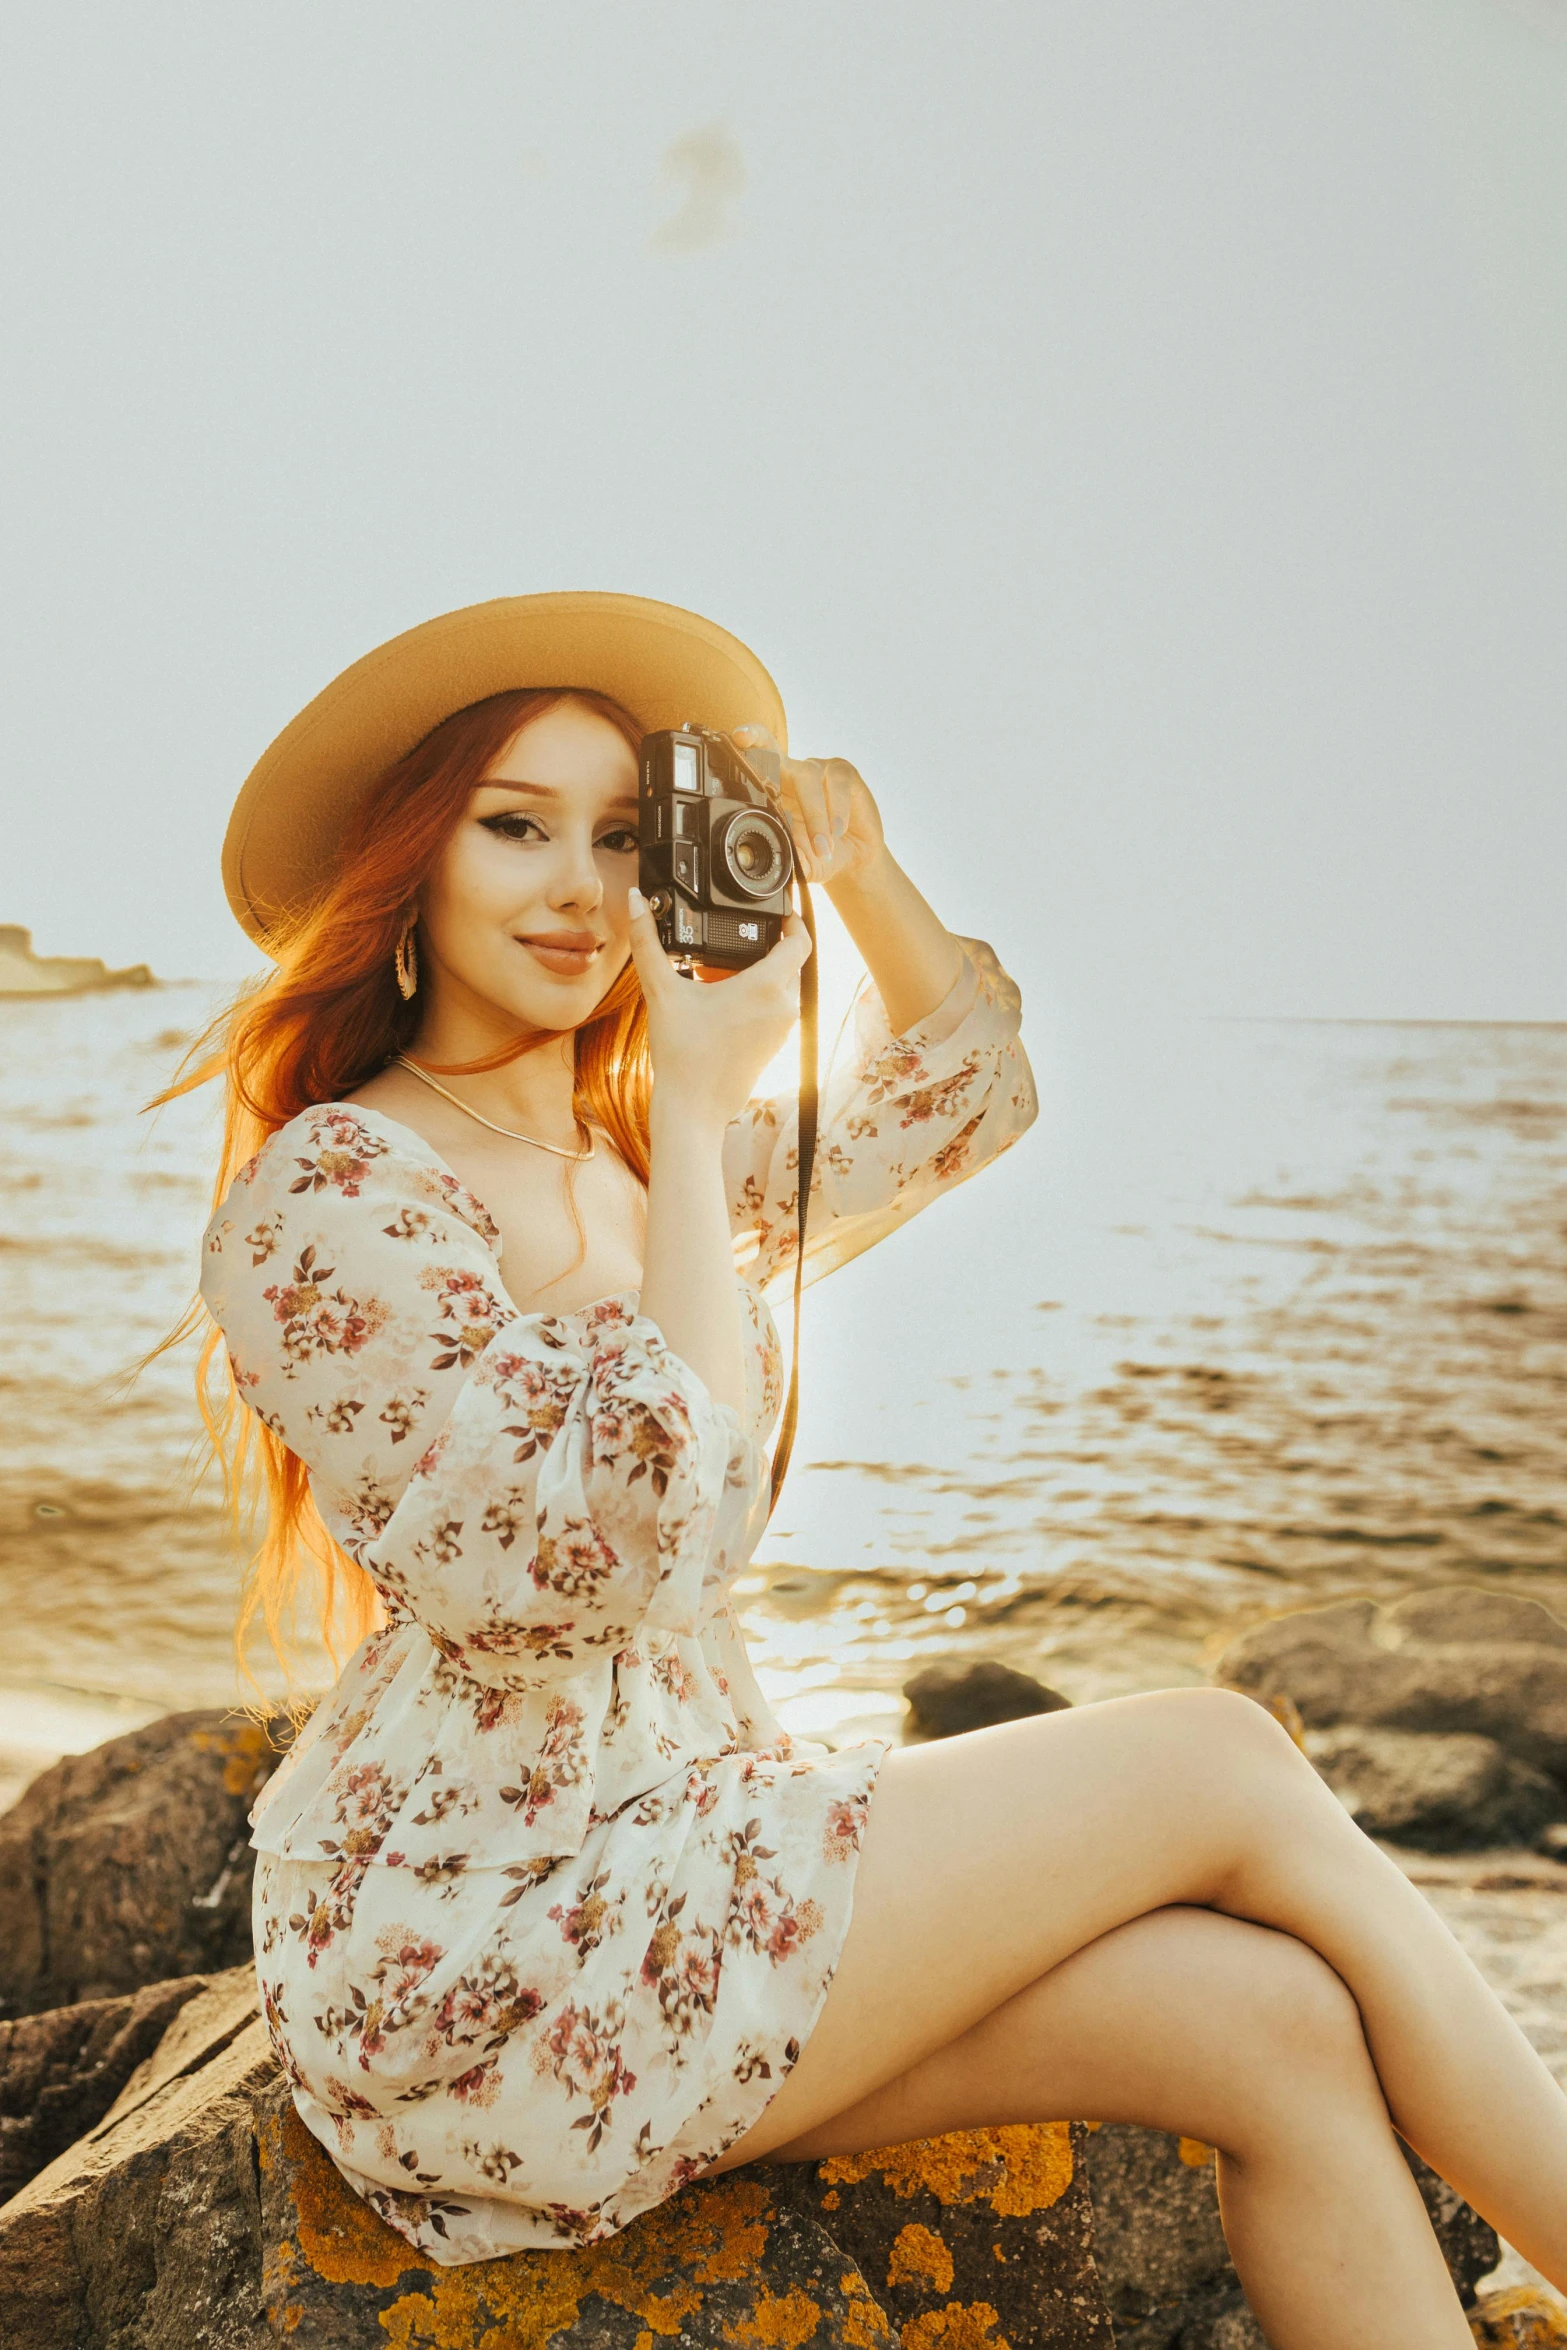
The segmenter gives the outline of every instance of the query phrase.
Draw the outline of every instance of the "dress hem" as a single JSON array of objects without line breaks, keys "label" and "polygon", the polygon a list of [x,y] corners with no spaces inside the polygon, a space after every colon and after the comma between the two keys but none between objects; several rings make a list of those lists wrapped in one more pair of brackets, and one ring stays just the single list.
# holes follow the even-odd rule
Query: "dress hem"
[{"label": "dress hem", "polygon": [[[726,2016],[722,2049],[714,2049],[707,2066],[703,2095],[655,2157],[627,2176],[602,2199],[600,2220],[579,2236],[564,2234],[535,2206],[460,2190],[462,2249],[427,2225],[404,2224],[388,2208],[388,2188],[340,2156],[333,2143],[332,2119],[303,2086],[292,2085],[293,2107],[352,2192],[369,2204],[413,2252],[440,2268],[458,2268],[528,2250],[581,2251],[613,2239],[635,2220],[669,2200],[685,2185],[714,2175],[714,2166],[757,2126],[800,2060],[822,2016],[853,1921],[864,1829],[848,1860],[841,1909],[834,1921],[838,1948],[815,1991],[795,2061],[777,2075],[738,2083],[731,2062],[737,2019]],[[723,2142],[699,2160],[687,2151],[716,2100],[727,2097],[731,2108],[745,2103],[754,2089],[757,2100],[723,2136]],[[892,1741],[871,1736],[839,1750],[830,1759],[839,1763],[859,1754],[867,1772],[858,1793],[866,1804],[866,1819]],[[467,2249],[482,2235],[484,2249]]]}]

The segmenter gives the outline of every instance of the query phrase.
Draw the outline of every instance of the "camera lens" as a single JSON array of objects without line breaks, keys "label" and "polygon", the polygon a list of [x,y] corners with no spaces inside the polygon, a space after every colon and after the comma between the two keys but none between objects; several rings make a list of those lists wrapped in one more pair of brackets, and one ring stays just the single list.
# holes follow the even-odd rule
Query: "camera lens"
[{"label": "camera lens", "polygon": [[757,900],[775,895],[786,886],[792,874],[792,857],[788,837],[781,823],[769,814],[758,810],[743,810],[729,817],[715,845],[721,869],[728,884],[739,893]]}]

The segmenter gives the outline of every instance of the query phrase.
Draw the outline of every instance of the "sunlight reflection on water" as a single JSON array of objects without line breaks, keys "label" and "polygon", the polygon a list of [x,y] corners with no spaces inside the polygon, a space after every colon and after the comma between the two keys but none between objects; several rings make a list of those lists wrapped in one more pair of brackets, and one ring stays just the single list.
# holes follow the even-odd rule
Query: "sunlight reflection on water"
[{"label": "sunlight reflection on water", "polygon": [[[1192,1023],[1057,1030],[1039,1053],[1045,1113],[1018,1151],[809,1297],[798,1464],[756,1568],[737,1592],[763,1681],[795,1729],[836,1738],[897,1724],[901,1681],[935,1654],[995,1654],[1039,1672],[1077,1699],[1201,1674],[1205,1639],[1268,1609],[1352,1590],[1395,1591],[1418,1579],[1487,1578],[1567,1601],[1567,1210],[1567,1030]],[[0,1464],[0,1592],[8,1629],[6,1680],[28,1693],[30,1737],[56,1706],[64,1744],[103,1706],[107,1735],[132,1707],[227,1702],[236,1689],[228,1635],[235,1581],[212,1494],[180,1489],[196,1428],[185,1360],[160,1362],[125,1394],[103,1383],[169,1326],[190,1294],[206,1200],[211,1110],[184,1103],[151,1125],[135,1116],[214,997],[188,988],[0,1008],[0,1292],[6,1444]]]}]

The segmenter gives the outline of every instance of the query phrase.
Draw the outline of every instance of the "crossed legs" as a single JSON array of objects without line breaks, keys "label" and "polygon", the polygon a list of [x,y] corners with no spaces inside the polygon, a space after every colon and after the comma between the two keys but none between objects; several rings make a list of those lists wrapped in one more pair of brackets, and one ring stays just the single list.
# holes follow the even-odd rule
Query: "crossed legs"
[{"label": "crossed legs", "polygon": [[881,1774],[859,1867],[854,1916],[829,1998],[799,2063],[756,2127],[725,2160],[807,2158],[955,2128],[1069,2116],[1166,2126],[1217,2145],[1225,2226],[1250,2299],[1277,2350],[1442,2350],[1470,2339],[1392,2132],[1394,2127],[1544,2272],[1567,2284],[1567,2101],[1430,1907],[1352,1823],[1270,1718],[1247,1700],[1201,1690],[1123,1700],[891,1755]]}]

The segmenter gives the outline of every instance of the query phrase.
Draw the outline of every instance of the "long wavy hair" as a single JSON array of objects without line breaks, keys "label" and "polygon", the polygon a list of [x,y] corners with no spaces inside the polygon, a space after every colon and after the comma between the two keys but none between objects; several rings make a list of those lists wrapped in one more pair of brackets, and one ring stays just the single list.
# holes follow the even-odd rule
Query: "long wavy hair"
[{"label": "long wavy hair", "polygon": [[[526,721],[567,700],[605,717],[637,751],[642,733],[629,713],[603,695],[563,688],[503,692],[450,715],[378,780],[359,807],[319,893],[270,944],[276,967],[216,1015],[151,1108],[217,1079],[224,1085],[224,1131],[213,1206],[270,1136],[307,1108],[346,1097],[413,1041],[420,1009],[397,990],[393,960],[403,927],[478,784]],[[380,1622],[380,1608],[370,1576],[332,1539],[314,1503],[304,1462],[242,1403],[220,1330],[198,1297],[163,1347],[200,1335],[196,1380],[200,1409],[247,1566],[235,1634],[241,1669],[253,1683],[246,1642],[258,1616],[291,1684],[302,1591],[313,1588],[320,1633],[334,1661]],[[641,1181],[648,1179],[650,1078],[645,1004],[629,962],[574,1037],[574,1105],[578,1118],[603,1130]],[[552,1040],[558,1031],[525,1031],[480,1061],[441,1066],[443,1075],[492,1070]]]}]

